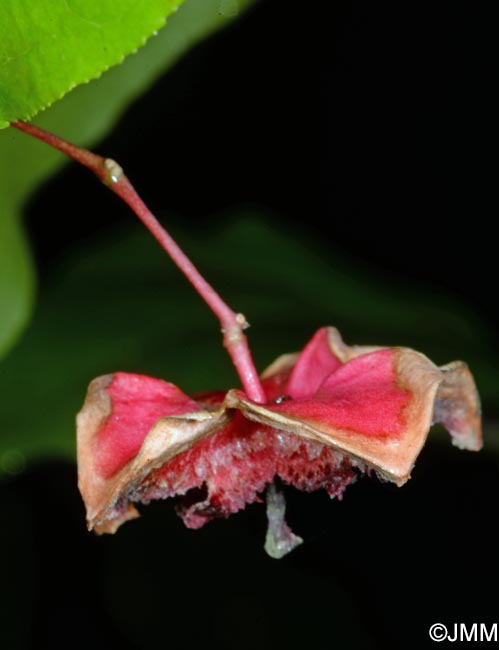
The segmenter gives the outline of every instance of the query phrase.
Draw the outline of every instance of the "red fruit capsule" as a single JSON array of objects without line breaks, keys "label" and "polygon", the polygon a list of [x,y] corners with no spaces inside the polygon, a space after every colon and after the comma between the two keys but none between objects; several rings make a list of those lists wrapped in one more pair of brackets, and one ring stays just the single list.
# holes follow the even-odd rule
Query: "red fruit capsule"
[{"label": "red fruit capsule", "polygon": [[[177,495],[186,495],[179,512],[188,527],[197,528],[214,517],[227,516],[260,499],[261,492],[277,478],[306,492],[321,489],[338,498],[359,473],[373,471],[400,486],[406,482],[433,423],[439,422],[450,432],[454,444],[463,449],[479,450],[482,445],[479,399],[472,376],[465,363],[457,362],[438,368],[425,356],[411,349],[346,346],[335,328],[321,328],[300,353],[280,356],[261,377],[267,400],[264,404],[253,402],[240,390],[189,397],[171,383],[140,375],[117,373],[93,380],[78,419],[78,458],[79,486],[86,505],[88,526],[100,533],[114,532],[123,522],[138,515],[134,504]],[[282,510],[274,491],[270,502],[278,504],[271,515]],[[292,535],[280,516],[280,533]]]}]

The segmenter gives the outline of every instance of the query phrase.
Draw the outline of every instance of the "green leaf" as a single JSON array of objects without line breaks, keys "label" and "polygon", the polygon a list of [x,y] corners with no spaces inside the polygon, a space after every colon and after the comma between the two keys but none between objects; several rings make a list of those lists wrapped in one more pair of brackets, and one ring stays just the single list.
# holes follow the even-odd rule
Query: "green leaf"
[{"label": "green leaf", "polygon": [[33,294],[34,274],[29,253],[23,233],[16,220],[11,217],[15,211],[0,198],[0,209],[3,213],[0,223],[0,311],[1,315],[0,324],[0,356],[4,349],[8,349],[15,341],[18,333],[24,324],[31,309]]},{"label": "green leaf", "polygon": [[[37,124],[83,146],[90,146],[104,136],[128,105],[187,50],[212,31],[227,24],[233,18],[221,9],[220,0],[188,0],[170,20],[167,27],[134,56],[127,58],[123,65],[113,68],[92,83],[80,86],[39,116]],[[66,161],[65,156],[11,128],[0,133],[0,356],[12,345],[29,319],[32,310],[34,294],[34,276],[32,264],[19,222],[24,202],[32,191]],[[249,0],[239,0],[240,10],[251,4]],[[0,4],[0,13],[12,4],[20,4],[13,0],[6,5]]]},{"label": "green leaf", "polygon": [[[20,345],[2,364],[0,378],[2,401],[2,434],[0,438],[0,468],[15,473],[25,459],[74,455],[74,418],[83,400],[88,382],[95,376],[119,370],[144,373],[169,379],[188,392],[232,387],[239,383],[222,345],[217,321],[147,232],[138,223],[127,230],[118,230],[112,240],[102,240],[67,259],[59,275],[43,292],[35,318]],[[496,401],[497,369],[491,364],[489,343],[492,335],[484,324],[441,295],[429,301],[427,293],[397,288],[367,269],[365,273],[354,272],[352,261],[306,237],[306,233],[284,233],[253,213],[233,214],[224,229],[201,237],[191,232],[175,233],[177,240],[232,307],[245,313],[252,326],[249,334],[257,365],[262,369],[281,353],[299,350],[316,328],[328,324],[338,326],[347,342],[365,344],[400,344],[418,348],[440,364],[461,357],[468,361],[477,378],[487,408]]]},{"label": "green leaf", "polygon": [[97,77],[108,68],[122,62],[125,56],[141,47],[149,37],[164,25],[167,16],[178,8],[182,0],[76,0],[3,0],[0,7],[0,129],[16,119],[29,119],[78,85]]}]

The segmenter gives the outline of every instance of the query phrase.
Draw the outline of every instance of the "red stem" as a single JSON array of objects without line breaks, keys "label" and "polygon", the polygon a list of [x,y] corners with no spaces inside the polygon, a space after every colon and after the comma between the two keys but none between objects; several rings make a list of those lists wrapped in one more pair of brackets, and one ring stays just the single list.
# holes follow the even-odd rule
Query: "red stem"
[{"label": "red stem", "polygon": [[10,125],[46,143],[64,153],[89,169],[132,209],[204,300],[220,321],[224,338],[224,344],[233,362],[246,393],[251,400],[262,404],[267,400],[252,359],[247,340],[242,330],[249,326],[244,316],[231,310],[218,294],[204,278],[150,211],[137,193],[119,165],[115,161],[98,155],[72,144],[45,130],[22,121],[17,121]]}]

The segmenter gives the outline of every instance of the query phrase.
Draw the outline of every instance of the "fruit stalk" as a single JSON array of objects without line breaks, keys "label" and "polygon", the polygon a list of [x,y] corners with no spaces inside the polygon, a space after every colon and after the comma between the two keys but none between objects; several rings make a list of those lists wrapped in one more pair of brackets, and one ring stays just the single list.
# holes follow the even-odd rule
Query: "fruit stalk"
[{"label": "fruit stalk", "polygon": [[59,150],[90,170],[132,209],[218,318],[220,322],[223,335],[223,343],[235,367],[247,396],[254,402],[265,403],[266,397],[252,358],[247,339],[243,331],[249,326],[243,314],[234,312],[206,280],[148,208],[138,194],[118,163],[111,159],[101,156],[68,142],[57,136],[34,125],[21,121],[10,124],[15,128]]}]

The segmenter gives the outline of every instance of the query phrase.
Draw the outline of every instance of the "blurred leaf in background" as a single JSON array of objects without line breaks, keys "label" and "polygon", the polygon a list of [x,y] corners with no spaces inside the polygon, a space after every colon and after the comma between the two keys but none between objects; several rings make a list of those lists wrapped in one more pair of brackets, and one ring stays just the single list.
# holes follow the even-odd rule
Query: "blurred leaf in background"
[{"label": "blurred leaf in background", "polygon": [[[119,370],[138,372],[163,377],[189,392],[228,388],[238,383],[221,343],[216,320],[150,236],[138,226],[128,229],[117,228],[112,239],[102,238],[67,257],[44,288],[32,324],[16,349],[3,362],[0,377],[0,394],[9,397],[2,403],[2,435],[0,439],[0,466],[4,472],[15,473],[29,460],[47,457],[74,457],[74,416],[81,405],[88,382],[95,376]],[[441,364],[463,355],[479,378],[483,399],[493,400],[497,375],[488,359],[488,342],[492,335],[486,326],[456,303],[412,289],[401,292],[376,275],[355,271],[352,263],[337,250],[322,250],[316,242],[308,247],[305,233],[285,234],[270,224],[276,220],[257,212],[233,212],[222,231],[215,229],[199,238],[194,231],[178,231],[177,239],[210,281],[235,308],[244,312],[253,326],[249,336],[261,370],[281,353],[298,350],[318,326],[337,325],[349,343],[402,344],[419,349]]]},{"label": "blurred leaf in background", "polygon": [[[108,71],[100,78],[77,88],[37,118],[37,124],[83,146],[91,146],[106,134],[129,104],[149,87],[151,83],[201,38],[226,24],[251,3],[251,0],[240,0],[237,4],[226,7],[217,0],[188,0],[171,19],[166,27],[142,49],[123,64]],[[61,154],[11,129],[6,129],[0,134],[0,356],[12,345],[28,320],[32,310],[35,284],[33,265],[20,223],[22,208],[28,196],[66,160]],[[29,115],[54,100],[70,87],[62,81],[59,90],[52,89],[50,97],[38,100],[31,108],[21,102],[31,96],[28,88],[18,84],[18,80],[32,74],[42,75],[35,58],[33,62],[21,59],[1,68],[6,78],[1,77],[0,107],[6,111],[0,113],[0,121]],[[150,11],[145,12],[151,26],[147,33],[160,26],[165,15],[180,3],[150,3],[89,3],[103,15],[115,8],[124,21],[123,28],[135,17],[135,10],[124,20],[126,4],[144,9],[145,4],[150,5]],[[21,6],[13,0],[0,6],[0,33],[9,32],[7,19],[12,20]],[[25,21],[45,8],[45,23],[51,19],[45,3],[31,2]],[[20,97],[11,105],[16,108],[8,109],[8,97],[2,96],[6,85],[19,89]],[[103,69],[103,59],[94,60],[94,73],[78,74],[75,70],[74,83],[83,81]],[[74,20],[85,23],[76,7],[83,7],[84,2],[58,3],[63,7],[72,7],[76,13]],[[0,61],[8,56],[8,48],[14,47],[14,40],[9,44],[0,40]],[[47,53],[56,68],[60,60],[59,45]],[[86,46],[92,50],[94,27],[88,25],[90,39]],[[76,53],[79,61],[87,58],[85,48]],[[107,58],[106,67],[116,60]],[[123,45],[121,54],[131,49]],[[19,66],[26,66],[25,73]],[[42,74],[49,76],[49,69]]]}]

